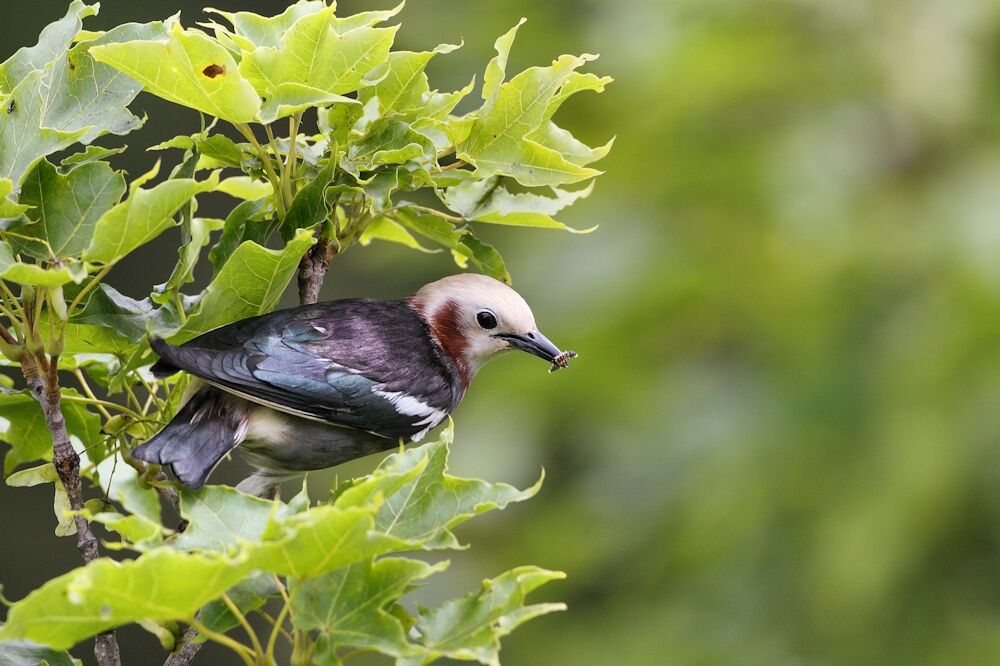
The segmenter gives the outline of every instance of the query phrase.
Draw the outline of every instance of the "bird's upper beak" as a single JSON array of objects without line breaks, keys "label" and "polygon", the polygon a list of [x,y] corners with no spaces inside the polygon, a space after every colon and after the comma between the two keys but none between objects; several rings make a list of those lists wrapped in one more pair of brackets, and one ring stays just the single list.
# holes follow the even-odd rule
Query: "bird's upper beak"
[{"label": "bird's upper beak", "polygon": [[511,348],[518,349],[539,357],[549,362],[552,362],[563,353],[558,347],[537,330],[523,334],[499,333],[494,336],[505,340]]}]

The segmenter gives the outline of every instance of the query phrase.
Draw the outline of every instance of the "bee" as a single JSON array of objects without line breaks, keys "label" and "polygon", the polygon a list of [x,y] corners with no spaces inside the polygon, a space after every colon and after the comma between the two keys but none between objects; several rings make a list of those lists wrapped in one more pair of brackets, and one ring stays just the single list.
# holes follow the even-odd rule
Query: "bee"
[{"label": "bee", "polygon": [[578,357],[578,354],[574,351],[567,350],[562,352],[552,360],[552,364],[549,369],[550,373],[554,372],[561,368],[567,368],[570,360]]},{"label": "bee", "polygon": [[16,102],[14,98],[11,98],[10,102],[5,112],[9,115],[13,113],[15,111],[16,107]]}]

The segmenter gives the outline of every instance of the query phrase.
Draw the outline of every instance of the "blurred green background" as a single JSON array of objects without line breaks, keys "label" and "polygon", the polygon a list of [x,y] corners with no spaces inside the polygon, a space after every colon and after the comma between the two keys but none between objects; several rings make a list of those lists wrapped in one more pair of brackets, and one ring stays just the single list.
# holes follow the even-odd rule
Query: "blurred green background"
[{"label": "blurred green background", "polygon": [[[485,235],[504,252],[515,280],[549,338],[581,353],[570,370],[549,376],[538,359],[508,357],[484,369],[458,413],[453,471],[525,485],[546,468],[546,485],[537,499],[471,523],[459,535],[470,544],[424,601],[463,592],[510,566],[532,563],[569,572],[569,579],[544,593],[569,603],[570,611],[533,622],[504,642],[505,665],[784,664],[1000,664],[1000,5],[994,0],[598,0],[526,1],[410,0],[396,47],[424,49],[465,38],[463,50],[431,62],[431,85],[454,90],[489,61],[493,39],[527,15],[511,58],[513,69],[548,62],[560,53],[600,52],[594,71],[617,78],[604,95],[575,98],[560,120],[590,144],[619,136],[594,193],[561,216],[571,226],[601,228],[587,236],[497,228]],[[51,489],[0,489],[0,579],[13,599],[78,563],[75,549],[52,535]],[[333,262],[324,296],[401,296],[454,269],[447,257],[376,246],[353,250]],[[111,281],[132,297],[169,276],[177,240],[172,236],[114,271]],[[0,29],[5,56],[65,11],[62,1],[8,2]],[[142,147],[197,127],[197,116],[143,95],[135,103],[151,120],[127,142]],[[202,19],[194,0],[147,3],[107,0],[93,26],[161,18],[180,9],[186,25]],[[136,630],[123,636],[126,664],[149,664],[155,639]],[[219,8],[278,13],[286,2],[213,0]],[[135,150],[117,165],[141,174],[155,157]],[[371,469],[367,459],[339,470],[341,477]],[[206,663],[229,663],[225,652],[206,653]],[[341,2],[349,12],[369,3]]]}]

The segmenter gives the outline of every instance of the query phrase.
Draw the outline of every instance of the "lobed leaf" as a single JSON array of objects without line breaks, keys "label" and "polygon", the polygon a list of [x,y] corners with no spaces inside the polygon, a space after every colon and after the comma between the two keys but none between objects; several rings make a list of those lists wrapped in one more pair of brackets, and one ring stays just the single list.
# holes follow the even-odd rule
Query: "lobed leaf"
[{"label": "lobed leaf", "polygon": [[158,164],[151,172],[133,182],[128,199],[114,207],[101,216],[95,224],[93,238],[83,255],[86,261],[111,263],[117,261],[138,247],[150,241],[175,224],[173,216],[197,194],[214,190],[219,181],[217,172],[205,181],[183,178],[168,180],[152,188],[142,190],[139,186],[154,175],[158,168]]},{"label": "lobed leaf", "polygon": [[416,648],[408,642],[403,622],[389,610],[402,596],[414,588],[417,582],[448,567],[446,562],[433,565],[411,559],[392,557],[374,561],[363,561],[311,579],[290,581],[289,591],[292,602],[292,616],[296,628],[317,631],[315,662],[323,664],[338,664],[337,650],[348,646],[360,649],[371,649],[396,657],[419,654]]},{"label": "lobed leaf", "polygon": [[[451,528],[482,512],[504,508],[510,503],[523,501],[535,495],[541,486],[541,479],[534,486],[522,491],[508,484],[461,478],[447,474],[448,445],[453,441],[453,429],[451,425],[441,432],[439,440],[386,457],[371,477],[349,488],[337,498],[337,506],[365,506],[378,494],[386,498],[376,517],[375,529],[387,535],[420,544],[423,549],[460,548]],[[386,487],[386,481],[393,483],[395,487]]]},{"label": "lobed leaf", "polygon": [[42,127],[42,115],[44,111],[42,84],[44,70],[34,70],[27,74],[0,102],[0,179],[10,179],[15,186],[19,185],[24,175],[43,157],[72,145],[87,133],[87,129],[65,131]]},{"label": "lobed leaf", "polygon": [[44,266],[40,264],[22,262],[15,255],[11,247],[5,241],[0,241],[0,279],[20,284],[50,287],[57,287],[72,282],[80,283],[86,276],[87,272],[86,267],[79,263],[71,263],[67,265],[56,265]]},{"label": "lobed leaf", "polygon": [[591,55],[575,56],[565,55],[555,60],[551,66],[529,68],[505,83],[507,57],[518,27],[523,24],[524,19],[496,42],[497,56],[490,62],[484,75],[483,97],[485,102],[476,116],[468,123],[468,133],[456,145],[458,157],[476,166],[476,173],[484,178],[499,174],[511,176],[525,186],[559,185],[577,182],[597,176],[600,172],[584,166],[606,155],[611,143],[599,149],[590,149],[550,122],[551,117],[563,102],[574,93],[589,90],[601,91],[611,79],[577,73],[577,69],[597,57]]},{"label": "lobed leaf", "polygon": [[212,552],[191,553],[159,548],[130,561],[118,562],[102,558],[51,580],[11,607],[5,623],[0,628],[0,641],[28,639],[58,649],[65,649],[86,638],[120,625],[141,620],[163,621],[192,618],[198,609],[240,581],[248,573],[245,559],[234,559]]},{"label": "lobed leaf", "polygon": [[199,31],[185,30],[176,22],[170,26],[166,39],[140,40],[94,46],[90,51],[94,58],[128,75],[143,85],[146,91],[168,100],[235,123],[245,123],[255,120],[261,105],[261,99],[253,88],[240,74],[238,66],[230,53],[217,42]]},{"label": "lobed leaf", "polygon": [[341,34],[337,30],[332,6],[299,18],[285,34],[279,46],[264,46],[245,53],[240,65],[240,72],[264,98],[276,94],[281,84],[295,84],[339,95],[355,91],[361,86],[364,76],[377,65],[385,61],[395,36],[396,28],[382,28],[360,27]]},{"label": "lobed leaf", "polygon": [[415,628],[424,649],[422,656],[398,658],[396,666],[422,666],[443,657],[460,660],[473,660],[493,666],[499,666],[500,638],[510,633],[519,625],[538,616],[566,609],[562,603],[546,603],[525,605],[526,596],[545,583],[565,578],[565,574],[526,565],[509,571],[496,578],[484,581],[481,591],[446,603],[439,608],[431,611],[422,610]]},{"label": "lobed leaf", "polygon": [[296,270],[300,259],[315,242],[311,232],[299,231],[282,250],[271,250],[249,240],[242,243],[224,263],[215,278],[202,294],[197,306],[180,329],[169,334],[172,344],[179,344],[224,324],[251,316],[263,314],[273,309]]},{"label": "lobed leaf", "polygon": [[[577,233],[581,231],[556,221],[553,216],[579,199],[587,197],[592,192],[593,184],[574,192],[552,187],[551,191],[556,197],[550,197],[530,192],[512,193],[499,184],[499,177],[495,176],[484,180],[469,180],[446,189],[442,198],[448,208],[468,219],[486,223],[559,229]],[[581,232],[590,232],[593,228]]]},{"label": "lobed leaf", "polygon": [[107,163],[98,161],[82,164],[63,174],[43,158],[27,176],[23,184],[19,202],[31,207],[26,220],[12,225],[9,229],[24,237],[38,240],[33,242],[20,238],[12,238],[11,242],[15,251],[40,259],[79,257],[91,243],[98,220],[120,201],[125,192],[125,180],[121,173],[113,171]]}]

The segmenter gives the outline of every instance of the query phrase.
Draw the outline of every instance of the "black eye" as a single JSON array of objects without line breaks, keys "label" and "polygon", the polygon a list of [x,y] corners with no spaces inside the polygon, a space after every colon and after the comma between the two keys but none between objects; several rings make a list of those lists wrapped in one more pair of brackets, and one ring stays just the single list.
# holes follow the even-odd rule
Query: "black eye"
[{"label": "black eye", "polygon": [[492,329],[497,327],[498,323],[494,314],[485,310],[476,314],[477,322],[483,329]]}]

